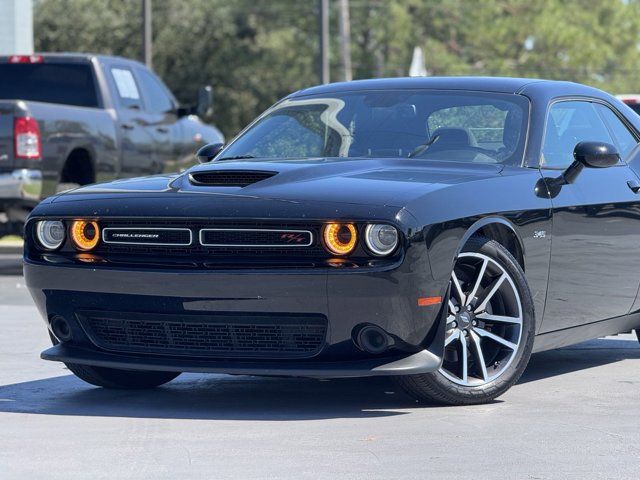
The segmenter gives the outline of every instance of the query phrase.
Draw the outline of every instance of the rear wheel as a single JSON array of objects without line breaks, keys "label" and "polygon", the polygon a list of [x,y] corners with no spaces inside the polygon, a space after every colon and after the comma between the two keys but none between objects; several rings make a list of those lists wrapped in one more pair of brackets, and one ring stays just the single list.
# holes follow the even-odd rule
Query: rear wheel
[{"label": "rear wheel", "polygon": [[95,182],[95,174],[91,156],[88,151],[81,149],[75,149],[69,156],[62,169],[59,182],[56,188],[56,193],[60,193],[77,188],[83,185],[87,185]]},{"label": "rear wheel", "polygon": [[638,329],[635,330],[639,343],[640,341],[640,328]]},{"label": "rear wheel", "polygon": [[401,385],[410,394],[418,399],[456,405],[486,403],[503,394],[519,379],[529,360],[533,344],[535,328],[532,298],[522,270],[509,251],[497,242],[480,237],[473,237],[457,257],[451,279],[450,296],[447,307],[444,359],[440,370],[431,373],[397,377]]}]

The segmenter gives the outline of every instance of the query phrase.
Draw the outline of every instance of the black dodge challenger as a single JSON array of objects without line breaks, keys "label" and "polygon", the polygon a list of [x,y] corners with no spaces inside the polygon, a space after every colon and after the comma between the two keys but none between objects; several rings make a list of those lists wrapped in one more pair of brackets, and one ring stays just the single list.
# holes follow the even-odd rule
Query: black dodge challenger
[{"label": "black dodge challenger", "polygon": [[201,164],[181,174],[156,176],[89,186],[44,200],[32,213],[26,227],[24,268],[27,284],[55,344],[41,354],[43,359],[64,362],[75,375],[94,385],[117,388],[152,388],[187,372],[324,377],[392,375],[413,397],[452,404],[471,404],[493,400],[518,381],[532,353],[640,327],[640,118],[619,100],[599,90],[573,83],[511,78],[422,78],[369,80],[314,87],[290,95],[265,112],[228,145],[208,145],[197,152]]}]

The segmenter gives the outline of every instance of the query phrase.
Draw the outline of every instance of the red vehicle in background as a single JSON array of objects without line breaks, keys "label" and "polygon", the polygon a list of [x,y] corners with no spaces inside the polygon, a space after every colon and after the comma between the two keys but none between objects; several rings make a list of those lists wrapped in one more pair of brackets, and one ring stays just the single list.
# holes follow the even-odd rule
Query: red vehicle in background
[{"label": "red vehicle in background", "polygon": [[637,113],[640,114],[640,94],[620,94],[615,96]]}]

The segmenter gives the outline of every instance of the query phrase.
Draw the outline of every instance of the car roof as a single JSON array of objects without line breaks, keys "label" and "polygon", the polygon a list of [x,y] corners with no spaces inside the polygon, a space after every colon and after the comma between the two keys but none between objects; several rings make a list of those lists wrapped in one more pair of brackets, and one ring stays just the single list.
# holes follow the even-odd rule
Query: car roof
[{"label": "car roof", "polygon": [[333,83],[311,87],[294,93],[289,97],[318,94],[323,94],[347,91],[387,89],[421,89],[478,91],[515,94],[524,92],[525,88],[534,85],[538,87],[544,84],[544,86],[553,89],[565,90],[569,87],[575,90],[577,95],[583,91],[592,93],[594,89],[583,85],[571,82],[529,78],[460,76],[458,77],[407,77],[372,79]]}]

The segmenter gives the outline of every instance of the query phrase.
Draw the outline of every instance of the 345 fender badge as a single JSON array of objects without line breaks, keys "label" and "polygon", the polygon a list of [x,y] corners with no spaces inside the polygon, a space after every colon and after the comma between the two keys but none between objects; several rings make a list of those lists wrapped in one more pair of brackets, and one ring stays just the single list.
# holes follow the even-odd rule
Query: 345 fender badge
[{"label": "345 fender badge", "polygon": [[533,236],[533,238],[545,238],[546,236],[546,231],[544,230],[540,230],[538,231],[534,231]]}]

